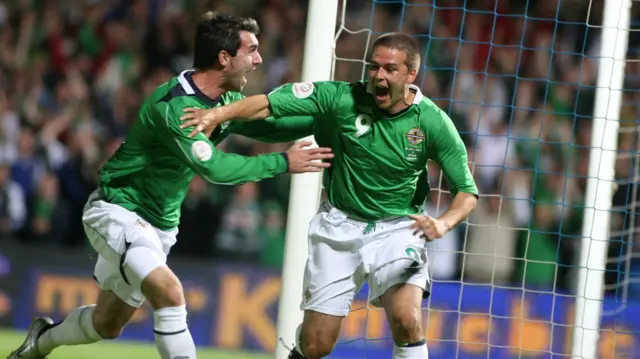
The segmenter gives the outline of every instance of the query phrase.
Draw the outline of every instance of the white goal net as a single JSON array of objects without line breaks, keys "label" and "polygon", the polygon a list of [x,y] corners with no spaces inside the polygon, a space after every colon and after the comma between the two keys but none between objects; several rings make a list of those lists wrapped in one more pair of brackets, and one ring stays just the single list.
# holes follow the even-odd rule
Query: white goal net
[{"label": "white goal net", "polygon": [[[584,297],[579,288],[584,220],[602,228],[600,211],[589,211],[587,187],[592,153],[592,124],[597,105],[599,59],[602,42],[617,41],[603,36],[604,1],[560,0],[499,0],[469,1],[459,0],[367,1],[343,0],[339,13],[333,79],[347,81],[366,80],[367,60],[372,42],[382,33],[398,31],[412,35],[420,44],[422,60],[417,86],[451,116],[468,147],[470,163],[481,193],[477,209],[466,223],[430,246],[430,272],[434,280],[432,296],[424,302],[425,331],[431,358],[543,358],[571,356],[576,298]],[[638,132],[640,54],[635,31],[640,5],[633,3],[622,98],[619,108],[619,133],[615,161],[610,225],[606,230],[606,267],[599,340],[595,346],[598,358],[640,357],[640,245],[638,206],[639,143]],[[366,306],[365,287],[346,321],[333,358],[391,358],[392,343],[384,313]],[[431,215],[443,213],[452,198],[437,166],[429,166],[429,176],[432,188],[427,207]],[[601,160],[605,158],[607,146],[602,143]],[[603,191],[600,183],[595,198]]]}]

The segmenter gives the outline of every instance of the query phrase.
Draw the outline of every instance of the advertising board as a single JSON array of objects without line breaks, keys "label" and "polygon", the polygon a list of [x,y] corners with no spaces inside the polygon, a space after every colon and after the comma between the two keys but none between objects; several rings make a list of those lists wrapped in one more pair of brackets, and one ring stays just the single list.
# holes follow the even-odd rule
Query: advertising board
[{"label": "advertising board", "polygon": [[[573,303],[572,297],[479,285],[450,283],[435,283],[428,311],[423,311],[431,359],[450,358],[549,358],[570,352]],[[203,262],[173,260],[169,263],[183,281],[188,304],[190,329],[196,344],[231,349],[273,351],[276,343],[276,329],[277,305],[280,288],[280,277],[278,272],[231,263]],[[59,321],[74,307],[94,302],[98,289],[92,278],[92,254],[52,249],[37,249],[0,245],[0,326],[26,329],[34,315],[48,315]],[[355,300],[352,311],[345,321],[338,345],[332,358],[390,358],[393,347],[384,312],[366,307],[366,287]],[[607,300],[604,304],[605,311],[619,309],[616,315],[602,317],[602,331],[598,348],[600,358],[631,358],[640,356],[640,305]],[[128,340],[153,341],[152,327],[153,323],[152,309],[146,304],[136,314],[122,336]]]}]

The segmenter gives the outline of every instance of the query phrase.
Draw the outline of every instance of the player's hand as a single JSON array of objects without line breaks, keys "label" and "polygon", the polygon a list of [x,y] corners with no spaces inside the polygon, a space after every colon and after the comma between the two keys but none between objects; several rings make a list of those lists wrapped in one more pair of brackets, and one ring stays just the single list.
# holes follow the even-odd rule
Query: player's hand
[{"label": "player's hand", "polygon": [[305,149],[305,147],[311,146],[313,142],[306,141],[302,141],[295,144],[286,151],[289,163],[289,173],[319,172],[326,168],[330,167],[330,163],[317,161],[320,160],[327,160],[333,158],[334,156],[331,152],[330,148],[321,147],[319,148]]},{"label": "player's hand", "polygon": [[421,238],[425,239],[427,241],[432,241],[442,237],[448,232],[450,228],[446,222],[442,220],[428,216],[422,215],[409,215],[409,217],[415,221],[409,228],[416,230],[412,233],[416,235],[422,232]]},{"label": "player's hand", "polygon": [[223,119],[221,107],[216,107],[209,109],[204,109],[188,107],[183,109],[184,115],[180,118],[183,122],[180,127],[182,129],[195,126],[193,130],[189,135],[189,137],[193,137],[202,132],[209,138],[218,125],[224,121],[220,120]]}]

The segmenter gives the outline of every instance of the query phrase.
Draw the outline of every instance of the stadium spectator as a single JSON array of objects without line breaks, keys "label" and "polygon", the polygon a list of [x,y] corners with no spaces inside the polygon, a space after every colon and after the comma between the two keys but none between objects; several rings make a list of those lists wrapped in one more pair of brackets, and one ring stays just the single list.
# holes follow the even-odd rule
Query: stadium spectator
[{"label": "stadium spectator", "polygon": [[25,202],[24,193],[18,184],[9,179],[10,171],[8,164],[5,160],[0,160],[0,237],[9,237],[14,233],[22,229],[27,217],[27,207]]}]

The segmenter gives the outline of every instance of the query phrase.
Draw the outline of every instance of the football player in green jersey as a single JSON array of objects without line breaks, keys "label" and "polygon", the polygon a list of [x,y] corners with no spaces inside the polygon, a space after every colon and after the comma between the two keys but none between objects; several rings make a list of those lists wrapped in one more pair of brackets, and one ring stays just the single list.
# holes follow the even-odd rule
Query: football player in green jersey
[{"label": "football player in green jersey", "polygon": [[[331,147],[335,155],[331,167],[324,172],[323,183],[326,199],[309,226],[309,254],[305,270],[303,298],[301,308],[306,312],[290,358],[318,359],[328,355],[336,343],[343,319],[349,311],[355,294],[366,280],[369,285],[369,302],[386,310],[395,343],[394,358],[426,359],[428,353],[421,325],[421,300],[429,294],[430,289],[424,240],[432,241],[443,236],[467,217],[474,210],[477,200],[477,188],[469,169],[466,149],[451,119],[413,85],[420,63],[417,46],[410,37],[396,32],[379,37],[373,45],[368,81],[354,84],[332,81],[283,85],[268,95],[253,96],[230,105],[208,110],[192,108],[185,109],[183,128],[195,127],[191,135],[216,128],[219,124],[234,118],[256,119],[272,115],[276,117],[307,115],[314,117],[313,132],[319,146]],[[431,217],[424,211],[424,202],[430,190],[426,168],[427,160],[433,160],[440,166],[447,179],[454,198],[448,210],[438,218]]]},{"label": "football player in green jersey", "polygon": [[304,144],[293,145],[287,152],[246,157],[218,151],[215,146],[231,132],[270,142],[291,141],[311,134],[312,118],[293,118],[285,121],[270,119],[253,123],[230,123],[220,127],[218,132],[189,137],[189,131],[181,130],[179,116],[184,106],[200,106],[208,108],[236,101],[243,97],[239,92],[246,83],[245,74],[253,70],[262,60],[258,52],[258,26],[254,20],[208,13],[196,28],[194,71],[187,71],[157,88],[141,107],[138,120],[133,125],[124,142],[100,171],[100,186],[89,198],[83,214],[83,222],[88,239],[98,255],[94,276],[101,290],[96,304],[80,307],[72,311],[64,321],[56,324],[49,318],[43,317],[35,319],[22,346],[9,355],[9,359],[26,358],[44,358],[58,346],[85,344],[118,337],[136,310],[146,298],[153,307],[155,340],[161,359],[196,359],[196,349],[187,325],[187,313],[181,283],[165,263],[170,249],[175,242],[180,216],[180,208],[191,180],[196,174],[211,182],[237,184],[269,178],[279,174],[320,171],[328,165],[317,161],[332,158],[329,148],[304,149]]}]

